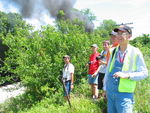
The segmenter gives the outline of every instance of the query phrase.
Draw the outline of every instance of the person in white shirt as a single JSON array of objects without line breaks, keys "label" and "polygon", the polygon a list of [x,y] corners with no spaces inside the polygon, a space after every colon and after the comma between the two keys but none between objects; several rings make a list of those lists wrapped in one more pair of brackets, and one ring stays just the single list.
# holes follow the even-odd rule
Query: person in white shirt
[{"label": "person in white shirt", "polygon": [[64,56],[63,57],[65,64],[63,70],[63,80],[65,83],[66,91],[67,89],[67,94],[65,92],[65,94],[64,95],[66,99],[67,97],[65,96],[67,96],[68,93],[69,99],[70,97],[70,93],[73,88],[74,88],[74,83],[73,85],[74,81],[74,66],[70,61],[70,56],[66,55]]}]

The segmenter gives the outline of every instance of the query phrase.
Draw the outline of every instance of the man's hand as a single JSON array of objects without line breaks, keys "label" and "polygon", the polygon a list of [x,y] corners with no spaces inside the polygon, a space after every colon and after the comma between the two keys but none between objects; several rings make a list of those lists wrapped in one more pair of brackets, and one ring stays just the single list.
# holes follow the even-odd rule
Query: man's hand
[{"label": "man's hand", "polygon": [[103,91],[102,96],[103,96],[105,101],[107,100],[106,91]]},{"label": "man's hand", "polygon": [[112,76],[116,78],[117,78],[121,77],[119,78],[124,78],[125,79],[130,77],[129,74],[121,72],[117,72]]},{"label": "man's hand", "polygon": [[75,85],[71,84],[71,90],[75,87],[73,86]]},{"label": "man's hand", "polygon": [[106,91],[103,91],[102,96],[105,97],[106,97]]}]

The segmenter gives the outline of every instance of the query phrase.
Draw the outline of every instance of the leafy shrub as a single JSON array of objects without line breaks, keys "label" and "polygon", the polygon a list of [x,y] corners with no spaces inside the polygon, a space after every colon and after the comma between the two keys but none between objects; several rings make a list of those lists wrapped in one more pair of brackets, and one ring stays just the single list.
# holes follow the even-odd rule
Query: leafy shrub
[{"label": "leafy shrub", "polygon": [[139,48],[142,52],[144,56],[150,55],[150,45],[149,47],[150,43],[150,35],[148,34],[144,34],[136,38],[132,41],[131,40],[131,44]]},{"label": "leafy shrub", "polygon": [[[150,100],[150,85],[149,80],[150,82],[150,77],[148,77],[148,78],[144,80],[137,83],[137,85],[135,95],[135,111],[137,111],[141,113],[149,113],[150,111],[150,104],[149,106]],[[148,56],[143,57],[145,58],[145,60],[147,67],[149,71],[149,75],[150,73],[150,57]]]},{"label": "leafy shrub", "polygon": [[60,71],[63,67],[63,63],[62,56],[66,54],[70,55],[72,63],[75,65],[75,79],[80,79],[82,75],[86,75],[86,70],[85,65],[87,62],[89,57],[90,51],[90,45],[95,42],[100,45],[102,42],[100,37],[96,36],[95,38],[93,34],[86,33],[82,27],[83,26],[76,25],[74,26],[73,24],[66,21],[61,22],[63,23],[59,23],[64,30],[63,31],[63,32],[49,25],[50,26],[45,26],[41,31],[37,31],[33,32],[29,35],[27,30],[25,29],[18,29],[15,36],[10,33],[8,33],[6,37],[3,37],[3,43],[9,47],[9,51],[6,53],[7,57],[5,60],[5,66],[3,69],[13,73],[17,75],[22,81],[25,87],[27,87],[27,91],[34,95],[36,98],[41,99],[45,96],[49,96],[58,90],[60,86],[60,83],[58,79],[60,75]]}]

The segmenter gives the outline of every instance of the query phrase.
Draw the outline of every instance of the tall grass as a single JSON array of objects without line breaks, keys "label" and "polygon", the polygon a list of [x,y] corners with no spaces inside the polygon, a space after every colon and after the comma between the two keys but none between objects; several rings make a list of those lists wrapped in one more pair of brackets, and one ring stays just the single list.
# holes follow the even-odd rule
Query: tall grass
[{"label": "tall grass", "polygon": [[[148,78],[139,82],[138,83],[136,88],[135,97],[135,111],[137,111],[139,113],[150,113],[150,84],[149,80],[150,82],[150,77],[148,77]],[[145,60],[147,67],[149,71],[149,76],[150,74],[150,56],[145,56]]]},{"label": "tall grass", "polygon": [[[35,103],[35,102],[29,100],[28,97],[25,101],[26,96],[24,95],[11,100],[7,102],[2,105],[0,105],[0,112],[3,113],[102,113],[103,109],[106,108],[105,102],[104,102],[103,98],[99,99],[98,101],[94,101],[91,99],[89,86],[85,78],[82,78],[81,81],[82,82],[78,85],[75,84],[75,88],[73,92],[71,94],[71,103],[72,107],[70,108],[66,100],[65,101],[61,90],[53,95],[53,96],[44,99],[40,102]],[[32,104],[32,105],[29,103],[30,101]]]}]

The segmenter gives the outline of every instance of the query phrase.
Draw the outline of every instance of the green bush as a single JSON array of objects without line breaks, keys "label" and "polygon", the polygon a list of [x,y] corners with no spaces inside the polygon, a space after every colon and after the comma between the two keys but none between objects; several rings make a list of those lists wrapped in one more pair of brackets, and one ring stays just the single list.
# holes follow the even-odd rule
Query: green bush
[{"label": "green bush", "polygon": [[131,44],[139,48],[142,52],[144,56],[147,56],[148,55],[149,57],[150,53],[150,45],[149,47],[150,43],[150,35],[148,34],[144,34],[140,36],[131,41]]},{"label": "green bush", "polygon": [[[141,113],[149,113],[150,111],[150,104],[149,106],[150,100],[150,85],[149,80],[150,82],[150,77],[148,77],[148,78],[137,83],[137,85],[135,95],[135,111],[137,111]],[[147,67],[149,71],[149,75],[150,73],[150,57],[148,56],[143,57],[145,58],[145,60]]]},{"label": "green bush", "polygon": [[25,87],[27,87],[27,91],[31,93],[34,96],[39,99],[41,99],[45,96],[49,96],[58,90],[60,86],[60,83],[58,79],[60,75],[60,70],[62,69],[63,65],[63,58],[62,60],[63,55],[67,54],[71,56],[71,60],[72,62],[75,66],[75,79],[78,80],[81,78],[81,75],[84,76],[86,75],[86,71],[85,64],[87,63],[91,49],[90,51],[90,45],[95,42],[99,45],[101,45],[102,41],[102,40],[99,36],[94,37],[94,34],[90,34],[85,32],[82,26],[72,24],[67,21],[63,21],[61,24],[61,28],[63,28],[63,32],[49,25],[50,26],[45,26],[41,31],[37,31],[33,32],[29,35],[26,29],[18,29],[15,36],[10,33],[8,33],[6,37],[3,37],[3,43],[9,47],[9,51],[6,53],[7,57],[5,60],[5,65],[4,70],[6,70],[15,74],[21,79]]},{"label": "green bush", "polygon": [[[14,83],[12,82],[17,81],[20,79],[16,77],[12,72],[8,71],[7,70],[9,69],[3,70],[1,69],[4,65],[4,61],[6,57],[6,54],[5,54],[8,50],[9,49],[8,45],[4,44],[3,39],[1,38],[6,38],[7,35],[11,35],[10,34],[14,36],[15,37],[18,33],[18,29],[23,29],[21,34],[19,35],[25,36],[29,35],[29,31],[33,28],[24,22],[26,21],[23,20],[21,15],[14,13],[5,13],[0,11],[0,75],[1,75],[0,80],[0,86],[1,84]],[[8,41],[14,40],[12,39]],[[16,66],[12,66],[12,68],[14,67]],[[4,39],[6,40],[8,39]],[[10,77],[11,75],[11,79]]]}]

